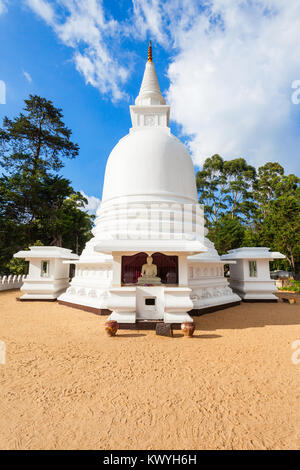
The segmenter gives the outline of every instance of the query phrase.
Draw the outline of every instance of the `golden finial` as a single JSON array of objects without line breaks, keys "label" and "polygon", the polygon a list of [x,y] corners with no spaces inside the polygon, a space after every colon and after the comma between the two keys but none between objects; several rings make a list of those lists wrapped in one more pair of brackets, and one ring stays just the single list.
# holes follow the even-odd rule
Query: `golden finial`
[{"label": "golden finial", "polygon": [[148,56],[148,61],[151,62],[152,62],[152,51],[151,40],[149,41]]}]

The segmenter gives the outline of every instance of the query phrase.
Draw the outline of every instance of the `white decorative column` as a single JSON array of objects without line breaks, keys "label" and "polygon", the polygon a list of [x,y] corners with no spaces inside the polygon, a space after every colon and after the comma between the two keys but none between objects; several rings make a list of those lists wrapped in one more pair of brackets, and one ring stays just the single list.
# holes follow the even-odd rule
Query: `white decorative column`
[{"label": "white decorative column", "polygon": [[136,323],[136,287],[134,286],[123,287],[114,287],[109,290],[109,296],[107,300],[107,308],[112,311],[112,313],[107,320],[114,320],[120,323]]},{"label": "white decorative column", "polygon": [[112,287],[116,287],[121,286],[121,278],[122,260],[122,256],[118,254],[112,253],[113,257],[113,272]]},{"label": "white decorative column", "polygon": [[178,287],[164,287],[165,302],[164,311],[164,323],[172,323],[193,322],[193,320],[187,312],[193,308],[193,303],[190,297],[191,290],[188,286],[188,274],[187,255],[179,253],[178,256]]},{"label": "white decorative column", "polygon": [[187,312],[193,308],[193,303],[190,297],[191,289],[187,287],[165,287],[164,291],[165,295],[164,323],[172,323],[193,322],[193,320]]},{"label": "white decorative column", "polygon": [[188,286],[188,272],[187,255],[185,254],[183,255],[179,255],[178,258],[178,282],[179,286],[184,286],[184,287]]},{"label": "white decorative column", "polygon": [[112,287],[108,290],[107,308],[112,311],[111,315],[109,316],[109,320],[114,320],[120,323],[136,323],[136,286],[121,286],[122,257],[122,255],[118,253],[112,252],[113,258],[113,272]]}]

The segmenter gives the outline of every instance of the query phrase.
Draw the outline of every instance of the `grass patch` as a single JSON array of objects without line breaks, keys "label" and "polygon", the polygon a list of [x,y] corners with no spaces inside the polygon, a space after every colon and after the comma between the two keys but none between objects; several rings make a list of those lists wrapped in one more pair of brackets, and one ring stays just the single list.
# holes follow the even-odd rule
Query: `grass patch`
[{"label": "grass patch", "polygon": [[297,293],[300,293],[300,281],[292,280],[290,280],[288,284],[285,286],[278,289],[280,291],[293,291]]}]

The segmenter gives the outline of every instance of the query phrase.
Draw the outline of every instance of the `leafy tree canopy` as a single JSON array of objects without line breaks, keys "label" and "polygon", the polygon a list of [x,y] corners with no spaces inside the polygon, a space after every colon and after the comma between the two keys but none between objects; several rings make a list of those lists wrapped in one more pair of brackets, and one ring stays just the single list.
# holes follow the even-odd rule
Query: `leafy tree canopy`
[{"label": "leafy tree canopy", "polygon": [[[202,170],[197,173],[197,185],[199,196],[199,202],[204,205],[205,214],[209,231],[208,236],[214,243],[220,254],[232,249],[242,246],[267,246],[276,251],[280,251],[285,254],[292,270],[297,271],[300,265],[300,179],[293,174],[285,175],[284,169],[278,162],[269,162],[257,169],[247,164],[245,160],[241,158],[225,161],[217,154],[205,160]],[[285,262],[281,262],[283,266]]]},{"label": "leafy tree canopy", "polygon": [[196,179],[200,203],[204,204],[207,217],[209,224],[215,224],[219,218],[230,212],[232,219],[236,216],[242,217],[247,216],[252,207],[252,187],[255,181],[256,176],[256,172],[255,168],[251,166],[242,158],[226,161],[224,161],[219,155],[215,155],[205,160],[202,171],[198,171]]},{"label": "leafy tree canopy", "polygon": [[0,274],[9,271],[19,274],[22,267],[20,263],[16,263],[11,260],[14,253],[38,242],[47,245],[65,246],[74,250],[79,254],[91,235],[91,231],[93,218],[82,210],[87,201],[80,193],[74,191],[69,180],[60,176],[58,172],[63,166],[64,157],[73,158],[79,154],[79,146],[70,140],[72,131],[64,125],[62,110],[54,106],[52,102],[38,96],[31,96],[25,102],[25,110],[13,119],[4,118],[3,126],[0,130],[0,164],[5,172],[0,178]]},{"label": "leafy tree canopy", "polygon": [[0,156],[1,166],[10,174],[14,174],[19,171],[34,176],[52,171],[56,172],[63,167],[62,157],[75,158],[79,152],[79,146],[70,140],[71,134],[71,130],[67,128],[62,120],[63,118],[62,110],[54,107],[52,102],[36,95],[30,95],[28,100],[25,100],[25,105],[24,112],[19,114],[16,118],[12,119],[5,117],[3,121],[3,127],[0,131]]}]

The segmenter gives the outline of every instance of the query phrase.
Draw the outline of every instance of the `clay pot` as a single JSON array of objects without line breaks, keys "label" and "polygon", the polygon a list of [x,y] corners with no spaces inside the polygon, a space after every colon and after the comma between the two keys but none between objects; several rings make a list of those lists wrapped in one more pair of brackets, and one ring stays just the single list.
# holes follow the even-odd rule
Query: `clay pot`
[{"label": "clay pot", "polygon": [[112,321],[107,321],[105,324],[105,330],[107,334],[107,335],[111,337],[116,335],[119,325],[117,321],[111,320]]},{"label": "clay pot", "polygon": [[181,325],[181,329],[183,332],[185,337],[188,338],[192,338],[193,334],[195,330],[195,326],[194,322],[183,322]]}]

